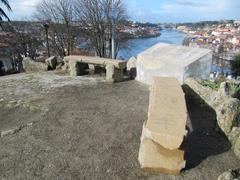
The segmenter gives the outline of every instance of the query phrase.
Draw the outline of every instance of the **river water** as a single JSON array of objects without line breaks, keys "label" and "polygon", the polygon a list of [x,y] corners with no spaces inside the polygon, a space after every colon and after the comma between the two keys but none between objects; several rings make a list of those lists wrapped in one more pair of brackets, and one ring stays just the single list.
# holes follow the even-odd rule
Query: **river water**
[{"label": "river water", "polygon": [[[153,38],[133,39],[126,41],[125,45],[124,43],[125,48],[123,48],[119,51],[118,55],[118,59],[122,59],[127,60],[133,56],[137,56],[140,53],[144,51],[154,45],[158,43],[178,44],[181,45],[186,35],[186,34],[183,33],[176,30],[175,30],[166,29],[161,31],[161,36]],[[222,70],[218,65],[214,64],[213,63],[211,70],[212,72],[221,73],[223,70],[224,74],[231,74],[231,71],[229,67],[226,67]]]},{"label": "river water", "polygon": [[162,30],[161,32],[161,36],[153,38],[134,39],[133,39],[126,41],[125,46],[124,48],[119,51],[118,55],[118,59],[123,59],[128,60],[130,57],[135,56],[149,48],[154,45],[158,43],[178,44],[182,44],[183,39],[185,38],[185,34],[181,32],[174,30]]}]

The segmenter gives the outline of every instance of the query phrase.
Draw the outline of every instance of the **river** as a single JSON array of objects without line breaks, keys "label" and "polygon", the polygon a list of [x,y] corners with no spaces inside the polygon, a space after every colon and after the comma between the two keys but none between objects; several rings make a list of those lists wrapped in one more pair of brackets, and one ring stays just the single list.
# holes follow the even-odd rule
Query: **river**
[{"label": "river", "polygon": [[178,44],[182,44],[183,39],[185,38],[185,34],[175,30],[168,30],[166,29],[161,31],[161,36],[153,38],[134,39],[133,39],[126,41],[125,46],[124,48],[119,51],[118,55],[118,59],[123,59],[128,60],[130,57],[135,56],[145,50],[158,43]]},{"label": "river", "polygon": [[[179,31],[175,30],[167,29],[165,29],[161,31],[161,36],[153,38],[133,39],[126,41],[125,45],[124,43],[125,48],[123,48],[119,51],[118,55],[118,59],[122,59],[127,60],[133,56],[137,56],[140,53],[144,51],[154,45],[158,43],[178,44],[181,45],[186,35],[186,34],[183,33]],[[214,64],[213,63],[211,70],[213,72],[220,73],[223,71],[225,75],[226,74],[231,74],[231,71],[229,67],[224,67],[224,69],[222,70],[218,65]]]}]

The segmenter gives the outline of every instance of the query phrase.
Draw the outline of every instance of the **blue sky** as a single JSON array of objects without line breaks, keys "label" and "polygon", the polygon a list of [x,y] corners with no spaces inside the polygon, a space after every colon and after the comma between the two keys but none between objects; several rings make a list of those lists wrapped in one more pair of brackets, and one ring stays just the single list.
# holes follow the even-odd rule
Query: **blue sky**
[{"label": "blue sky", "polygon": [[[207,20],[234,19],[240,19],[240,0],[124,0],[127,8],[130,19],[135,21],[150,22],[193,22]],[[13,12],[7,14],[13,19],[20,20],[25,19],[29,19],[34,11],[36,5],[42,0],[9,0],[13,10]]]}]

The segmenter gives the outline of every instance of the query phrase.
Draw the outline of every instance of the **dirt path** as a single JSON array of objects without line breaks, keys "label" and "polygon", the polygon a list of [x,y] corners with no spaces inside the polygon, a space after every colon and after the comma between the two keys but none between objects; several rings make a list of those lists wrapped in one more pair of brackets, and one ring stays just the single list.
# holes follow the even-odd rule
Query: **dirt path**
[{"label": "dirt path", "polygon": [[[147,117],[149,91],[147,87],[134,81],[128,81],[111,85],[112,84],[105,84],[101,78],[96,81],[92,79],[82,79],[82,84],[71,82],[60,86],[57,82],[50,88],[43,92],[40,88],[33,88],[36,84],[40,84],[43,89],[49,85],[41,77],[40,81],[38,75],[34,75],[31,80],[33,82],[29,91],[23,100],[20,95],[14,91],[15,86],[8,87],[12,94],[12,98],[26,102],[31,106],[33,102],[41,107],[31,111],[23,106],[6,106],[6,97],[0,97],[5,99],[0,108],[0,130],[4,131],[25,124],[29,124],[11,135],[7,135],[0,138],[0,179],[95,179],[124,179],[157,179],[161,180],[184,179],[188,180],[195,179],[216,179],[223,172],[231,168],[236,168],[240,166],[233,153],[229,149],[228,142],[211,127],[206,129],[206,125],[209,126],[209,121],[214,123],[214,114],[204,106],[199,107],[199,103],[195,103],[193,99],[188,99],[188,105],[193,121],[189,124],[191,132],[185,143],[184,148],[186,148],[189,162],[187,170],[177,177],[158,174],[152,174],[144,173],[140,168],[137,160],[142,126]],[[27,101],[37,94],[39,95],[36,101]],[[3,90],[6,94],[7,89],[1,88],[0,93],[3,96]],[[62,78],[52,75],[51,79]],[[0,85],[5,84],[0,78]],[[27,82],[24,88],[29,87]],[[19,79],[26,78],[25,75]],[[202,123],[202,126],[195,125]]]}]

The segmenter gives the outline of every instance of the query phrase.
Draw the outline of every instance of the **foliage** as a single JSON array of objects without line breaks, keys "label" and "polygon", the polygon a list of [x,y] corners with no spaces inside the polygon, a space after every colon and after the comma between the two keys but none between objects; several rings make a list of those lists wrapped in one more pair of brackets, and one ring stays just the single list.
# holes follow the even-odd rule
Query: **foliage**
[{"label": "foliage", "polygon": [[230,95],[234,98],[236,98],[240,99],[240,84],[230,83],[228,83]]},{"label": "foliage", "polygon": [[32,59],[36,59],[39,48],[42,46],[43,42],[41,38],[41,33],[40,31],[35,29],[37,25],[36,24],[32,25],[31,24],[31,23],[26,22],[22,22],[18,21],[20,22],[3,23],[4,29],[5,29],[9,30],[7,31],[12,33],[10,38],[6,38],[3,42],[7,43],[12,49],[13,56],[17,58],[17,59],[21,59],[20,57],[24,56],[25,57],[29,57]]},{"label": "foliage", "polygon": [[235,77],[240,76],[240,54],[236,56],[235,57],[231,64],[231,69],[233,73],[233,74]]},{"label": "foliage", "polygon": [[204,87],[209,87],[214,90],[216,91],[220,88],[220,84],[222,83],[217,83],[207,80],[203,80],[202,82],[201,80],[201,85],[206,86]]}]

